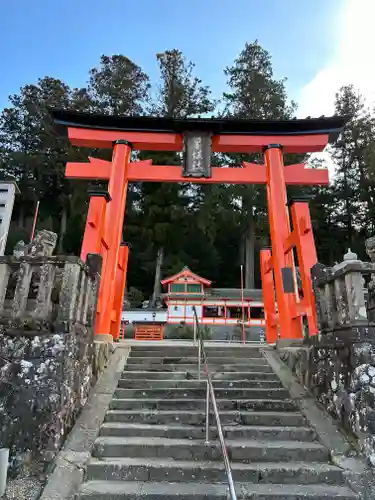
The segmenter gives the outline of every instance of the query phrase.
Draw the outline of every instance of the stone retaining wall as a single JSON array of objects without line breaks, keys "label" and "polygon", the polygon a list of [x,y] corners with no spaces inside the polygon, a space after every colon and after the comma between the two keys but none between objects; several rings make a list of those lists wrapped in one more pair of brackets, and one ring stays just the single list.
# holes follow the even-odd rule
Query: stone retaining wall
[{"label": "stone retaining wall", "polygon": [[[300,381],[341,425],[357,439],[359,445],[371,464],[375,467],[375,277],[375,262],[360,262],[355,255],[349,251],[344,257],[344,261],[332,267],[317,264],[312,269],[312,277],[316,300],[320,334],[304,340],[301,346],[283,347],[280,341],[277,346],[280,358],[291,368]],[[369,256],[375,257],[375,239],[370,246],[371,240],[366,243]]]},{"label": "stone retaining wall", "polygon": [[343,427],[347,431],[357,439],[360,447],[371,464],[375,467],[375,353],[374,344],[370,342],[355,343],[337,340],[334,344],[318,342],[314,345],[297,347],[278,347],[279,358],[291,369],[298,379],[317,399],[324,407]]},{"label": "stone retaining wall", "polygon": [[110,353],[108,347],[94,347],[93,332],[99,283],[101,261],[99,256],[89,256],[86,264],[73,257],[34,256],[0,257],[0,447],[10,448],[11,465],[9,473],[14,475],[32,462],[48,463],[54,457],[87,399],[90,390]]}]

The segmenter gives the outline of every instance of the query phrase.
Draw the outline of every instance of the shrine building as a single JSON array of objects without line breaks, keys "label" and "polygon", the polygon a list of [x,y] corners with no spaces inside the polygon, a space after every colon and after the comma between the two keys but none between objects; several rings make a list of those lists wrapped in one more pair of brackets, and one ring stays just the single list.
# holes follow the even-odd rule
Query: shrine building
[{"label": "shrine building", "polygon": [[173,331],[177,325],[194,325],[194,306],[200,323],[210,328],[213,340],[240,340],[239,336],[243,321],[245,329],[246,339],[256,341],[262,336],[265,326],[262,291],[258,289],[225,288],[213,288],[211,281],[192,272],[188,267],[184,267],[180,272],[161,281],[163,288],[162,301],[165,307],[161,309],[132,309],[123,311],[122,322],[126,325],[133,325],[133,329],[139,331],[152,324],[158,324],[163,330],[163,337],[173,337]]},{"label": "shrine building", "polygon": [[246,326],[264,326],[264,314],[261,290],[243,290],[243,300],[241,289],[217,288],[212,288],[210,281],[195,274],[186,266],[181,272],[162,281],[162,284],[166,290],[163,296],[167,307],[167,323],[174,324],[182,322],[193,325],[193,307],[195,306],[200,323],[210,325],[237,325],[243,318],[242,307],[244,311],[244,321]]}]

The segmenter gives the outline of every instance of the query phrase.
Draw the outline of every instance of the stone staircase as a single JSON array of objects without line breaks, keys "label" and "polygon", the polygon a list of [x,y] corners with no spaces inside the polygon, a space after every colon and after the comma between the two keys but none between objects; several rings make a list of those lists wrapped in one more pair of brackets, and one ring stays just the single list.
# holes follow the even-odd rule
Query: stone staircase
[{"label": "stone staircase", "polygon": [[[87,468],[86,480],[77,496],[78,500],[178,500],[194,498],[201,500],[227,500],[226,476],[213,415],[209,444],[205,444],[205,406],[206,384],[203,377],[198,381],[196,348],[175,346],[169,347],[158,344],[152,347],[133,346],[128,361],[96,443]],[[243,499],[285,500],[356,499],[356,495],[346,486],[342,469],[329,464],[329,451],[322,446],[293,401],[257,347],[206,347],[208,355],[238,498]]]}]

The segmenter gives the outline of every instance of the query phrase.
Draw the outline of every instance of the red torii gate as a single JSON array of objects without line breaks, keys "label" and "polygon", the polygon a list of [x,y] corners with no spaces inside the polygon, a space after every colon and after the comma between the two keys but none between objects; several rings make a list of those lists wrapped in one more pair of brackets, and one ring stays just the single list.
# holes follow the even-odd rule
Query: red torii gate
[{"label": "red torii gate", "polygon": [[[302,316],[307,315],[310,335],[317,334],[315,304],[309,270],[317,260],[308,202],[302,199],[291,201],[292,230],[287,200],[286,185],[327,185],[329,181],[327,169],[307,169],[303,163],[284,167],[283,153],[302,153],[322,151],[333,136],[337,136],[347,121],[347,117],[337,117],[297,120],[262,120],[181,119],[145,117],[127,117],[96,115],[57,110],[51,110],[56,125],[69,139],[73,145],[94,148],[112,148],[112,162],[90,157],[88,163],[67,163],[66,172],[67,178],[108,180],[108,192],[92,193],[82,248],[81,257],[84,261],[88,253],[101,253],[103,262],[96,323],[96,333],[110,333],[114,339],[118,339],[128,259],[128,247],[121,243],[128,182],[181,182],[240,184],[266,184],[271,236],[271,249],[261,250],[261,270],[266,322],[267,343],[273,343],[279,338],[303,338]],[[184,167],[152,165],[152,160],[130,162],[131,150],[153,150],[184,151]],[[211,152],[236,153],[264,153],[264,165],[242,162],[242,168],[223,168],[210,166]],[[302,282],[303,298],[299,297],[296,287],[295,265],[292,249],[296,248]]]}]

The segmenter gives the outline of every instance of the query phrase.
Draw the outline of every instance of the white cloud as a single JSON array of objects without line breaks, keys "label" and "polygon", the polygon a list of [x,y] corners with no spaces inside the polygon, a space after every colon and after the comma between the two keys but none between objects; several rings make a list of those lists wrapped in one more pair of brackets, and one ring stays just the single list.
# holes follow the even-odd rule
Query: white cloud
[{"label": "white cloud", "polygon": [[375,40],[375,29],[374,25],[375,13],[375,0],[345,0],[342,10],[336,19],[332,19],[332,29],[338,34],[332,38],[336,41],[332,59],[326,66],[321,69],[307,85],[303,87],[297,100],[299,106],[297,114],[301,117],[310,116],[314,117],[324,115],[328,116],[333,114],[335,94],[342,85],[352,84],[371,102],[375,102],[375,66],[374,62]]},{"label": "white cloud", "polygon": [[[374,62],[375,42],[375,29],[374,25],[375,13],[375,0],[345,0],[343,7],[336,19],[332,19],[331,26],[336,34],[332,38],[336,41],[332,58],[326,66],[322,68],[308,84],[303,87],[297,99],[298,105],[298,116],[302,118],[307,116],[318,117],[322,115],[329,116],[334,114],[334,105],[335,95],[339,88],[344,85],[353,84],[366,99],[369,104],[375,103],[375,66]],[[316,158],[323,159],[330,171],[330,178],[334,175],[335,167],[328,152],[312,155]]]}]

